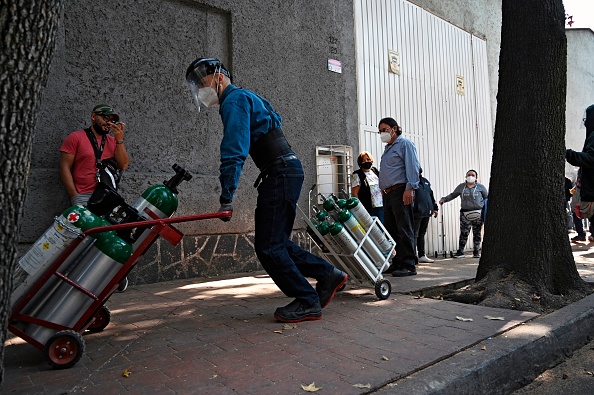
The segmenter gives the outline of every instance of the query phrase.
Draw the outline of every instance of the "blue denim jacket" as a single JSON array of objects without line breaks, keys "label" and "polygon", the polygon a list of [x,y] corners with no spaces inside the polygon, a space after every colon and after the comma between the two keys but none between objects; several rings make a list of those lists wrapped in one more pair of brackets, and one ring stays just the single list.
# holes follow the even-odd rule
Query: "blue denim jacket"
[{"label": "blue denim jacket", "polygon": [[[224,133],[220,148],[220,168],[221,198],[226,201],[232,201],[245,161],[248,157],[251,144],[268,132],[272,125],[269,111],[266,109],[265,103],[271,108],[270,103],[253,92],[230,84],[224,91],[220,98],[220,107],[219,111],[224,127]],[[273,110],[276,127],[282,127],[282,118]]]}]

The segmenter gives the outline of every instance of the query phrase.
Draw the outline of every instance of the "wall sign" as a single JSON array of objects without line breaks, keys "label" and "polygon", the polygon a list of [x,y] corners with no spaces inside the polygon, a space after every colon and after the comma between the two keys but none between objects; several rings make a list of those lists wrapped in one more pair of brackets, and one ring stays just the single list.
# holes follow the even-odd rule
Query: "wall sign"
[{"label": "wall sign", "polygon": [[334,72],[338,73],[342,73],[342,66],[340,61],[333,59],[328,59],[328,70]]},{"label": "wall sign", "polygon": [[463,96],[465,95],[465,88],[464,81],[464,77],[459,75],[456,75],[456,93]]},{"label": "wall sign", "polygon": [[389,70],[390,72],[395,74],[400,75],[400,54],[397,52],[393,50],[389,50]]}]

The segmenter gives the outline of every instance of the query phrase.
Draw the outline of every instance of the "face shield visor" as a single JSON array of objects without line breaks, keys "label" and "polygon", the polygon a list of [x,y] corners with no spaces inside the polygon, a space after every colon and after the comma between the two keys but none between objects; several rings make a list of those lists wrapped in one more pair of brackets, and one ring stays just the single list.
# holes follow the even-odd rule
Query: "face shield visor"
[{"label": "face shield visor", "polygon": [[218,98],[218,81],[215,85],[215,81],[219,80],[220,71],[220,67],[215,70],[214,74],[208,74],[204,68],[198,67],[187,74],[186,80],[191,94],[198,110],[199,113],[202,107],[206,108],[215,106],[219,104]]}]

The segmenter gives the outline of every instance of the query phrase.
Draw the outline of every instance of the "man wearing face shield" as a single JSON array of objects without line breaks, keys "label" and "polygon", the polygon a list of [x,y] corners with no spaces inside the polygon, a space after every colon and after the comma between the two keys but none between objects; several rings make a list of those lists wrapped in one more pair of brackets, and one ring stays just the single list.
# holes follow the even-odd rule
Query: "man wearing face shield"
[{"label": "man wearing face shield", "polygon": [[[119,116],[108,104],[99,104],[93,108],[91,115],[91,127],[70,133],[64,141],[60,149],[60,178],[70,198],[73,205],[77,204],[86,205],[97,184],[97,155],[101,159],[115,158],[119,170],[125,170],[129,164],[129,157],[124,142],[125,123],[119,122]],[[112,132],[113,136],[108,133]]]},{"label": "man wearing face shield", "polygon": [[[254,185],[258,190],[257,206],[255,210],[255,251],[263,267],[284,294],[296,299],[286,306],[277,308],[274,315],[277,320],[290,323],[322,319],[322,309],[331,301],[336,291],[347,282],[347,275],[320,258],[302,249],[290,240],[296,212],[296,206],[304,178],[302,166],[283,134],[281,117],[273,109],[268,101],[251,91],[232,85],[232,75],[217,58],[199,58],[190,65],[186,73],[187,83],[199,109],[217,106],[223,123],[223,136],[220,147],[220,174],[221,194],[219,199],[220,211],[232,211],[232,202],[245,161],[250,155],[261,172]],[[315,290],[305,278],[315,278],[317,282]]]},{"label": "man wearing face shield", "polygon": [[586,137],[582,152],[577,152],[571,149],[566,149],[566,161],[572,165],[580,167],[578,180],[576,184],[579,189],[580,204],[578,217],[583,218],[591,218],[594,212],[594,120],[594,103],[586,108],[583,122],[586,129]]}]

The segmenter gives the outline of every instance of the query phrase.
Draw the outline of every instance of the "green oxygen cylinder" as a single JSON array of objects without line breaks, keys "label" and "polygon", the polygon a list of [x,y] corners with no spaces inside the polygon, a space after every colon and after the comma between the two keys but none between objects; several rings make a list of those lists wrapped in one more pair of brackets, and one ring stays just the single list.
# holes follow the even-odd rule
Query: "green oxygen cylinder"
[{"label": "green oxygen cylinder", "polygon": [[[177,196],[178,192],[177,187],[182,181],[191,179],[192,175],[180,166],[174,163],[173,168],[176,174],[162,184],[153,185],[146,189],[141,196],[132,207],[134,208],[143,219],[150,220],[155,219],[145,212],[145,208],[149,210],[161,219],[170,217],[174,214],[178,207],[179,202]],[[136,250],[146,238],[150,232],[146,228],[140,237],[134,242],[133,249]]]},{"label": "green oxygen cylinder", "polygon": [[330,230],[331,226],[328,221],[324,220],[324,221],[319,222],[318,229],[323,238],[333,251],[334,253],[339,254],[343,253],[343,251],[339,244],[338,245],[331,235]]},{"label": "green oxygen cylinder", "polygon": [[146,219],[153,219],[145,213],[143,209],[148,208],[160,218],[168,218],[178,209],[177,187],[182,181],[191,179],[192,175],[184,169],[175,163],[172,167],[176,173],[173,177],[162,184],[153,185],[148,188],[144,192],[134,205],[133,207],[138,211],[139,215]]},{"label": "green oxygen cylinder", "polygon": [[386,258],[378,248],[370,237],[365,238],[366,233],[362,226],[348,210],[344,209],[337,215],[337,218],[351,234],[357,243],[363,243],[362,246],[363,249],[379,269],[385,263]]},{"label": "green oxygen cylinder", "polygon": [[320,198],[321,197],[323,201],[322,206],[325,211],[328,212],[334,211],[334,200],[330,197],[325,197],[325,196],[320,194]]},{"label": "green oxygen cylinder", "polygon": [[[11,306],[15,306],[25,293],[29,291],[39,279],[71,245],[74,240],[87,230],[102,226],[102,219],[94,214],[83,205],[76,205],[68,208],[59,216],[55,217],[54,222],[46,231],[19,260],[13,275],[14,290],[11,296]],[[81,242],[76,248],[65,260],[61,268],[67,267],[71,262],[94,242],[98,234],[93,234]]]},{"label": "green oxygen cylinder", "polygon": [[143,192],[143,193],[133,206],[138,212],[140,216],[148,220],[152,218],[145,213],[143,209],[148,208],[160,218],[168,218],[178,209],[178,201],[177,194],[172,191],[171,189],[162,184],[158,184],[151,186]]},{"label": "green oxygen cylinder", "polygon": [[[384,256],[395,256],[394,246],[379,226],[372,226],[374,222],[374,219],[360,202],[360,200],[354,197],[352,197],[346,201],[346,207],[366,231],[370,233],[369,237],[377,246]],[[377,218],[376,221],[380,221]]]},{"label": "green oxygen cylinder", "polygon": [[319,233],[319,225],[315,222],[312,221],[312,226],[311,228],[310,226],[306,224],[306,231],[308,234],[323,253],[329,253],[330,251],[327,246],[325,242],[321,240],[318,236],[312,229],[312,227],[316,229]]},{"label": "green oxygen cylinder", "polygon": [[330,196],[331,196],[336,204],[340,209],[344,209],[346,206],[347,201],[344,199],[339,198],[335,195],[332,192]]},{"label": "green oxygen cylinder", "polygon": [[335,253],[339,254],[343,252],[340,246],[336,244],[336,243],[330,234],[330,225],[328,221],[333,221],[325,210],[320,210],[316,207],[312,207],[315,215],[315,220],[319,221],[319,231]]},{"label": "green oxygen cylinder", "polygon": [[[330,227],[330,232],[334,239],[341,248],[344,251],[349,254],[354,254],[358,248],[358,244],[340,222],[334,222]],[[370,277],[375,279],[379,273],[378,269],[365,253],[362,253],[357,255]]]},{"label": "green oxygen cylinder", "polygon": [[[122,268],[123,264],[132,256],[133,250],[132,246],[121,238],[114,231],[103,232],[91,248],[75,266],[68,275],[69,279],[95,295],[101,294]],[[75,327],[94,300],[67,283],[62,282],[45,300],[35,312],[36,318],[67,327]],[[43,344],[52,336],[55,330],[31,324],[24,329],[25,333]]]}]

